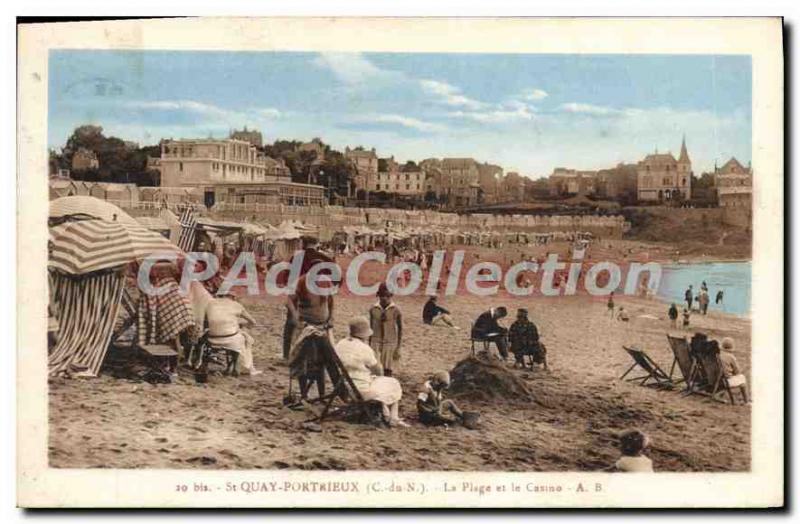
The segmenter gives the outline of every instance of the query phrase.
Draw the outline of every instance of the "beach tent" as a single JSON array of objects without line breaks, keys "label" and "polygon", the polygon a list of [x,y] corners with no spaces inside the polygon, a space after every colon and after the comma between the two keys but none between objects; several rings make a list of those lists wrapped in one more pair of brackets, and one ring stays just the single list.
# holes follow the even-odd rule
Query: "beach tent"
[{"label": "beach tent", "polygon": [[54,376],[64,373],[97,376],[106,353],[117,318],[124,287],[124,267],[129,263],[156,253],[181,254],[180,250],[161,235],[147,229],[137,222],[133,224],[97,219],[68,221],[50,228],[50,252],[48,264],[50,272],[55,313],[59,323],[58,341],[48,359],[49,375]]},{"label": "beach tent", "polygon": [[157,232],[170,240],[170,226],[162,217],[154,217],[142,216],[135,219],[144,227],[152,231]]},{"label": "beach tent", "polygon": [[136,220],[120,208],[113,204],[100,199],[88,196],[66,196],[50,201],[49,208],[49,217],[52,219],[67,219],[71,217],[90,217],[123,223],[133,225],[140,225]]}]

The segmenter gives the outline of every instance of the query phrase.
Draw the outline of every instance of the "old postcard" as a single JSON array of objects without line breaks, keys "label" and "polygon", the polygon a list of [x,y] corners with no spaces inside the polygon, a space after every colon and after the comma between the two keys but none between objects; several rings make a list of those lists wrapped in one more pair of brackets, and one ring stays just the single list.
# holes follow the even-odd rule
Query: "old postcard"
[{"label": "old postcard", "polygon": [[24,507],[618,507],[775,507],[784,505],[783,378],[783,67],[781,19],[253,19],[113,21],[22,25],[19,30],[18,503]]}]

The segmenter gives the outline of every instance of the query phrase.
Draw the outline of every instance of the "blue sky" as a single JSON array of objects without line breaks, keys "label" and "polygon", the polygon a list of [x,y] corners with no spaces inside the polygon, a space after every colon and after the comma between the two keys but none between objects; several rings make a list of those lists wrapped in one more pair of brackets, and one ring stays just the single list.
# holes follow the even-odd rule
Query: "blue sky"
[{"label": "blue sky", "polygon": [[60,148],[74,127],[84,123],[101,124],[108,134],[150,145],[162,138],[224,137],[231,128],[252,127],[260,129],[269,143],[277,138],[309,140],[317,135],[336,148],[363,145],[400,160],[457,156],[492,162],[534,178],[547,175],[557,166],[591,169],[637,160],[653,150],[678,152],[684,134],[697,174],[734,155],[745,164],[751,157],[751,65],[749,56],[457,54],[395,53],[214,52],[57,50],[50,54],[48,144]]}]

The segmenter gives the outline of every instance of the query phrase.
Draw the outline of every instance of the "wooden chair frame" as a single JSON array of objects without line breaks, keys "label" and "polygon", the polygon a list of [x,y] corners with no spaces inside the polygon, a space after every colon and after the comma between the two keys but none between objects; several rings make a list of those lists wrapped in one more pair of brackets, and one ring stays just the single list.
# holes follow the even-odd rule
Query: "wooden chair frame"
[{"label": "wooden chair frame", "polygon": [[[639,381],[639,386],[670,388],[674,386],[674,382],[671,379],[645,351],[634,347],[623,346],[623,348],[631,357],[634,361],[633,363],[620,378],[620,380],[633,381]],[[626,379],[627,375],[631,373],[637,366],[643,369],[648,374],[640,376]],[[656,383],[648,384],[652,379]]]}]

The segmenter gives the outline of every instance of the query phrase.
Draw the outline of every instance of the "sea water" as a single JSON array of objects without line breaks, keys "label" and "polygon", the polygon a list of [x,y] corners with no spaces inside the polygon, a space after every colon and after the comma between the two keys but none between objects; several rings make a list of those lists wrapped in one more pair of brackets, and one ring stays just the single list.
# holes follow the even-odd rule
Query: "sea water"
[{"label": "sea water", "polygon": [[[658,289],[657,296],[664,300],[676,303],[680,311],[685,304],[684,295],[689,285],[693,285],[693,294],[695,298],[700,291],[703,280],[707,284],[710,301],[708,310],[716,310],[743,316],[749,316],[750,312],[751,288],[751,262],[715,262],[705,263],[679,264],[663,266],[662,278]],[[724,291],[724,297],[721,304],[715,304],[718,290]]]}]

